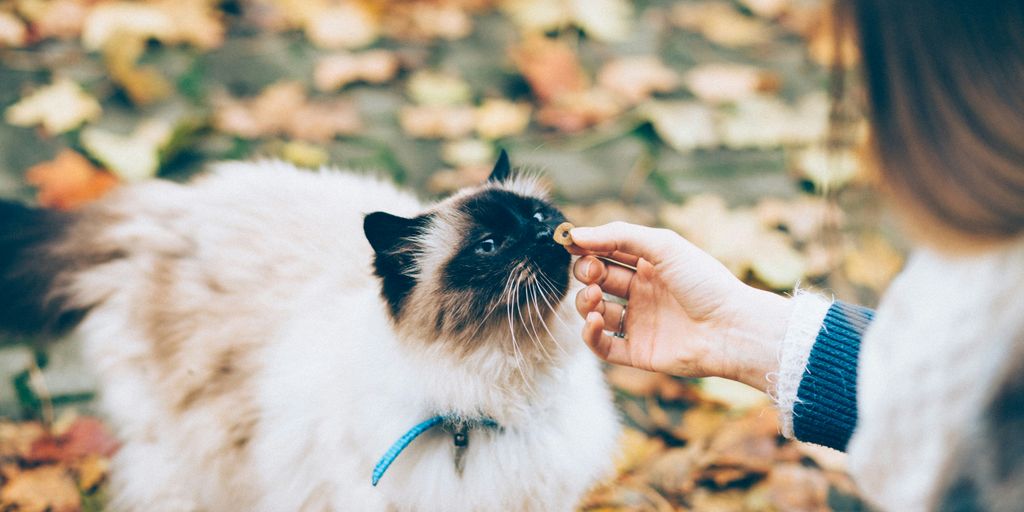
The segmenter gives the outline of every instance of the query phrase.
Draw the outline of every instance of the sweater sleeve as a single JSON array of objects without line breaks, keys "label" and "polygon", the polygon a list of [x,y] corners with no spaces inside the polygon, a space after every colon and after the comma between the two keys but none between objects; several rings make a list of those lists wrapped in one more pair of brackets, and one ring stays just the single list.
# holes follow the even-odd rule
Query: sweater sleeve
[{"label": "sweater sleeve", "polygon": [[775,400],[780,413],[781,426],[784,436],[844,450],[852,434],[857,418],[856,395],[857,366],[861,336],[873,318],[873,310],[841,302],[831,302],[818,295],[802,292],[793,299],[795,303],[785,338],[780,348],[780,371],[776,377]]}]

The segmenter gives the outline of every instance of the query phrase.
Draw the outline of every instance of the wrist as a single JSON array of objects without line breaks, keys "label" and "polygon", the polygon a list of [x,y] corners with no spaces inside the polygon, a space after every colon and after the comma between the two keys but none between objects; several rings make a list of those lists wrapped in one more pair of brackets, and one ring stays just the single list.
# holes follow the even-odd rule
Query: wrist
[{"label": "wrist", "polygon": [[744,285],[743,300],[736,301],[732,319],[722,339],[715,341],[721,344],[722,362],[720,376],[743,383],[767,393],[771,391],[768,376],[778,373],[779,367],[779,348],[785,336],[793,305],[791,299],[777,294]]}]

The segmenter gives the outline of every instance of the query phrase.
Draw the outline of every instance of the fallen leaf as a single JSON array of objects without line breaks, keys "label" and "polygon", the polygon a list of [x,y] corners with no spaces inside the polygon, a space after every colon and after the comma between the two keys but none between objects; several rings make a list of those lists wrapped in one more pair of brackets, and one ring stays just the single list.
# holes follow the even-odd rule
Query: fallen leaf
[{"label": "fallen leaf", "polygon": [[60,152],[54,160],[38,164],[29,169],[26,174],[26,182],[39,188],[37,199],[41,206],[66,210],[78,207],[101,197],[118,184],[117,178],[105,171],[94,166],[83,156],[69,149]]},{"label": "fallen leaf", "polygon": [[16,16],[8,12],[0,11],[0,47],[19,47],[25,45],[27,42],[28,33],[24,23]]},{"label": "fallen leaf", "polygon": [[704,446],[698,443],[694,443],[684,447],[670,448],[656,457],[643,471],[643,480],[666,497],[678,501],[685,500],[697,487],[696,479],[701,468],[699,465],[704,452]]},{"label": "fallen leaf", "polygon": [[520,134],[528,127],[532,107],[524,103],[515,103],[504,99],[488,98],[476,110],[475,127],[478,134],[481,138],[489,140]]},{"label": "fallen leaf", "polygon": [[145,105],[166,97],[173,89],[157,68],[151,66],[147,67],[138,67],[137,62],[142,56],[145,50],[146,43],[143,39],[122,33],[118,33],[109,39],[103,48],[104,61],[112,79],[124,90],[136,105]]},{"label": "fallen leaf", "polygon": [[776,509],[795,512],[822,512],[831,510],[828,504],[828,497],[829,483],[820,471],[805,467],[798,464],[783,464],[772,469],[767,481],[770,488],[770,500]]},{"label": "fallen leaf", "polygon": [[816,189],[823,192],[837,190],[854,180],[862,167],[856,152],[847,150],[830,151],[821,145],[815,145],[803,149],[797,152],[794,159],[794,166],[799,173],[813,183]]},{"label": "fallen leaf", "polygon": [[512,59],[529,84],[535,96],[543,103],[548,103],[567,95],[581,93],[589,89],[589,81],[580,64],[576,52],[565,42],[538,36],[530,38],[511,50]]},{"label": "fallen leaf", "polygon": [[599,88],[594,88],[583,92],[563,94],[553,101],[543,106],[537,114],[538,123],[544,126],[558,129],[564,132],[576,132],[602,123],[610,120],[621,114],[625,107],[617,95]]},{"label": "fallen leaf", "polygon": [[712,439],[701,460],[702,470],[697,480],[711,480],[718,488],[754,476],[763,476],[770,472],[775,462],[779,436],[777,418],[773,409],[753,410],[742,417],[726,422]]},{"label": "fallen leaf", "polygon": [[676,72],[662,63],[656,56],[634,56],[617,58],[607,63],[602,67],[597,76],[598,85],[621,96],[629,103],[636,104],[648,98],[655,93],[663,93],[675,90],[679,85],[680,81]]},{"label": "fallen leaf", "polygon": [[818,237],[826,226],[842,226],[845,221],[845,216],[841,208],[834,202],[824,197],[818,196],[799,196],[793,199],[766,198],[758,202],[755,208],[759,222],[768,229],[783,228],[795,241],[806,242],[811,241]]},{"label": "fallen leaf", "polygon": [[677,151],[684,153],[703,148],[710,148],[718,145],[719,139],[716,129],[715,111],[700,103],[688,101],[652,101],[640,107],[640,115],[650,121],[656,132],[663,141]]},{"label": "fallen leaf", "polygon": [[852,282],[878,292],[884,291],[887,286],[903,267],[904,259],[903,255],[898,251],[880,234],[871,234],[861,238],[854,247],[847,251],[843,268],[847,278]]},{"label": "fallen leaf", "polygon": [[314,7],[307,10],[305,21],[305,31],[309,40],[318,46],[332,49],[345,48],[352,49],[366,46],[376,41],[379,36],[379,23],[376,17],[364,6],[360,2],[350,1],[343,1],[338,3],[318,2],[313,2]]},{"label": "fallen leaf", "polygon": [[752,12],[759,16],[771,19],[776,18],[791,9],[794,0],[740,0],[740,3]]},{"label": "fallen leaf", "polygon": [[602,41],[622,41],[628,36],[632,28],[633,5],[624,0],[505,0],[501,4],[505,11],[519,28],[529,34],[541,34],[570,26],[575,26],[594,39]]},{"label": "fallen leaf", "polygon": [[3,503],[5,508],[10,507],[21,512],[71,512],[78,511],[80,504],[80,494],[73,480],[64,468],[57,466],[46,466],[33,469],[23,470],[15,475],[0,488],[0,503]]},{"label": "fallen leaf", "polygon": [[140,40],[155,39],[169,45],[188,43],[201,48],[211,48],[221,45],[224,35],[224,28],[210,2],[203,0],[160,0],[153,2],[111,2],[98,4],[89,11],[82,29],[82,43],[88,50],[101,50],[115,37],[129,36]]},{"label": "fallen leaf", "polygon": [[473,29],[473,21],[464,7],[445,2],[420,2],[398,3],[390,2],[381,6],[387,10],[387,15],[382,18],[383,32],[392,38],[407,41],[428,41],[438,38],[450,41],[461,39],[469,35]]},{"label": "fallen leaf", "polygon": [[109,472],[110,464],[108,459],[104,457],[96,455],[90,455],[76,465],[76,471],[78,478],[78,485],[81,490],[87,492],[93,492],[105,480]]},{"label": "fallen leaf", "polygon": [[295,82],[280,82],[267,87],[257,97],[241,100],[219,94],[214,100],[215,107],[214,124],[219,130],[245,138],[254,138],[276,135],[284,135],[304,140],[322,142],[340,135],[354,134],[362,128],[361,116],[355,104],[345,99],[336,99],[309,101],[302,85]]},{"label": "fallen leaf", "polygon": [[683,80],[689,90],[701,100],[712,103],[733,102],[753,97],[760,93],[775,92],[780,85],[778,75],[752,66],[736,64],[714,63],[700,65],[688,71],[685,75]]},{"label": "fallen leaf", "polygon": [[25,459],[30,462],[36,463],[49,462],[72,463],[93,455],[105,457],[111,456],[118,449],[118,443],[102,422],[95,418],[87,417],[79,417],[70,427],[67,431],[59,435],[46,435],[36,440],[33,444],[29,454]]},{"label": "fallen leaf", "polygon": [[583,225],[596,226],[615,221],[624,221],[644,225],[650,225],[656,223],[656,216],[643,207],[614,200],[604,200],[587,205],[567,205],[562,209],[567,218],[577,225]]},{"label": "fallen leaf", "polygon": [[493,166],[492,162],[483,164],[465,165],[455,169],[445,169],[438,171],[431,175],[427,182],[426,187],[429,192],[436,195],[448,194],[467,187],[478,185],[486,181]]},{"label": "fallen leaf", "polygon": [[747,409],[769,405],[770,401],[765,393],[747,385],[736,381],[715,377],[708,377],[700,380],[700,388],[701,394],[706,401],[719,402],[733,409]]},{"label": "fallen leaf", "polygon": [[673,434],[678,438],[684,440],[691,445],[705,446],[708,441],[720,428],[726,420],[726,414],[720,406],[705,402],[699,402],[698,406],[689,409],[684,412],[678,427],[673,430]]},{"label": "fallen leaf", "polygon": [[280,150],[280,154],[283,159],[300,167],[313,168],[319,168],[328,162],[329,158],[328,152],[320,146],[302,141],[289,141],[282,146]]},{"label": "fallen leaf", "polygon": [[826,470],[841,472],[845,471],[847,464],[847,454],[831,448],[820,445],[800,442],[793,443],[802,455],[812,460],[820,467]]},{"label": "fallen leaf", "polygon": [[837,47],[837,24],[831,6],[823,5],[815,13],[804,33],[807,40],[807,47],[808,53],[812,60],[823,67],[831,67],[839,57],[843,66],[849,68],[855,67],[860,61],[859,49],[855,37],[855,29],[852,25],[843,28],[843,35]]},{"label": "fallen leaf", "polygon": [[409,79],[407,85],[407,93],[414,102],[420,105],[461,105],[469,103],[472,98],[472,92],[468,84],[461,77],[451,74],[428,70],[421,70],[413,74]]},{"label": "fallen leaf", "polygon": [[46,432],[42,425],[37,422],[25,422],[17,423],[4,420],[0,422],[0,460],[25,457],[30,453],[32,444]]},{"label": "fallen leaf", "polygon": [[131,134],[123,135],[95,127],[89,127],[81,131],[81,145],[93,157],[125,181],[138,181],[156,176],[160,163],[160,152],[170,141],[173,134],[173,127],[167,122],[156,118],[140,123]]},{"label": "fallen leaf", "polygon": [[591,492],[577,508],[582,512],[674,512],[674,507],[667,500],[650,487],[633,482],[620,485],[608,485],[600,486]]},{"label": "fallen leaf", "polygon": [[52,37],[62,39],[71,39],[80,37],[84,21],[91,7],[87,0],[23,0],[18,2],[18,11],[30,22],[36,37],[43,39]]},{"label": "fallen leaf", "polygon": [[453,139],[465,137],[474,130],[476,122],[476,112],[474,108],[469,106],[431,106],[403,106],[399,113],[399,120],[403,131],[412,137]]},{"label": "fallen leaf", "polygon": [[712,42],[729,47],[746,47],[767,44],[772,41],[775,35],[771,27],[759,19],[743,15],[734,8],[730,2],[689,2],[676,4],[671,13],[671,20],[676,26],[699,33]]},{"label": "fallen leaf", "polygon": [[615,459],[616,474],[625,474],[637,468],[665,450],[664,442],[659,439],[650,437],[638,430],[630,428],[624,428],[620,442],[620,450]]},{"label": "fallen leaf", "polygon": [[324,57],[318,60],[314,69],[314,83],[317,89],[323,91],[329,91],[339,89],[351,83],[362,82],[377,84],[388,82],[396,76],[400,66],[400,62],[394,52],[383,50],[372,50],[361,53],[339,53]]},{"label": "fallen leaf", "polygon": [[494,149],[492,143],[479,139],[463,139],[446,142],[442,147],[442,158],[447,164],[459,167],[472,166],[479,166],[493,163],[494,159]]},{"label": "fallen leaf", "polygon": [[76,128],[87,122],[97,120],[102,112],[98,101],[81,89],[77,83],[65,78],[59,78],[54,83],[40,88],[7,108],[5,112],[5,118],[8,123],[18,126],[31,126],[39,124],[49,134],[59,134]]}]

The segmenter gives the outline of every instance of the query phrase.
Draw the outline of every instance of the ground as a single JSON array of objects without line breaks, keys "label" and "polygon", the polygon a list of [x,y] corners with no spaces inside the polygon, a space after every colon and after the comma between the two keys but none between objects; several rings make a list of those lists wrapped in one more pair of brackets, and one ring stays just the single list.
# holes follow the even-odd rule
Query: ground
[{"label": "ground", "polygon": [[[484,179],[500,147],[509,150],[514,164],[541,171],[570,219],[579,226],[625,220],[673,228],[713,254],[748,283],[787,294],[798,284],[821,289],[845,300],[871,305],[902,265],[901,243],[879,205],[864,158],[865,127],[858,103],[857,57],[819,0],[590,0],[234,0],[156,0],[134,3],[103,0],[12,0],[0,4],[0,195],[55,208],[74,209],[126,182],[148,179],[185,180],[213,160],[273,156],[307,167],[330,165],[387,174],[429,198]],[[595,490],[581,506],[583,510],[859,510],[861,506],[838,453],[781,439],[770,403],[756,392],[716,380],[692,381],[609,367],[608,375],[628,424],[617,478]],[[90,417],[91,379],[79,360],[74,339],[38,348],[19,339],[0,342],[0,438],[0,510],[101,510],[106,457],[117,447],[100,422]]]}]

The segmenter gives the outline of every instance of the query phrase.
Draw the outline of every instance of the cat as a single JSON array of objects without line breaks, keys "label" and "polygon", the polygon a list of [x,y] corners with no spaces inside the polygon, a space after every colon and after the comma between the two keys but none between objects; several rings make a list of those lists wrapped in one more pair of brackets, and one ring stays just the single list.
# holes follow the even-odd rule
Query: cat
[{"label": "cat", "polygon": [[185,185],[159,180],[126,186],[80,210],[58,213],[0,201],[0,328],[17,333],[74,331],[100,381],[99,402],[122,444],[111,463],[110,510],[137,511],[572,511],[586,491],[609,475],[621,427],[599,365],[578,338],[582,324],[571,308],[570,255],[552,239],[552,228],[565,220],[537,179],[513,172],[503,152],[487,182],[428,205],[379,178],[336,170],[305,171],[278,161],[220,163]]}]

